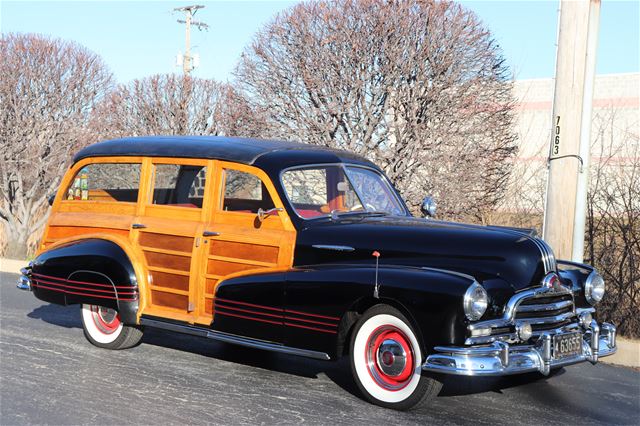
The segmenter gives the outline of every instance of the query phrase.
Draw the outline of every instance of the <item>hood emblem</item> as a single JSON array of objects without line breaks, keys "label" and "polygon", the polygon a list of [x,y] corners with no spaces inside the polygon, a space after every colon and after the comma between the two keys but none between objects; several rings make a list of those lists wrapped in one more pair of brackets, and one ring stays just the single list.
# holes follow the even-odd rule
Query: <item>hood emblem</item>
[{"label": "hood emblem", "polygon": [[549,273],[543,278],[542,282],[542,286],[545,288],[555,290],[561,290],[563,287],[559,278],[557,274],[555,273]]}]

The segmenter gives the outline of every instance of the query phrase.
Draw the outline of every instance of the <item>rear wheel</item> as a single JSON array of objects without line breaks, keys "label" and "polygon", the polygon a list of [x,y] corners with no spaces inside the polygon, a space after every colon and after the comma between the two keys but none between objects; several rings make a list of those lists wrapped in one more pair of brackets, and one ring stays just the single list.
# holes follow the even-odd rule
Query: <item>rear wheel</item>
[{"label": "rear wheel", "polygon": [[366,399],[375,404],[388,408],[403,410],[410,409],[425,400],[436,396],[442,385],[436,380],[421,374],[422,353],[417,338],[408,321],[398,310],[386,305],[377,305],[367,311],[357,323],[351,338],[350,353],[351,367],[356,384]]},{"label": "rear wheel", "polygon": [[132,347],[139,343],[143,334],[140,328],[123,324],[117,311],[113,309],[95,305],[88,305],[84,304],[81,309],[83,326],[85,337],[93,344],[99,347],[111,349],[124,349]]}]

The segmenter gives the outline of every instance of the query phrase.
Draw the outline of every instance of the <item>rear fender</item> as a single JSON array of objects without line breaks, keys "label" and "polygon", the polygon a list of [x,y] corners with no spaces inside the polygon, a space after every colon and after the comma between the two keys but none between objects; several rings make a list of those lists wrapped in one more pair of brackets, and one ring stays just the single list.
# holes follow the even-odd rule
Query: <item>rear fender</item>
[{"label": "rear fender", "polygon": [[80,304],[91,304],[117,309],[124,324],[136,324],[140,301],[139,275],[124,248],[115,241],[101,238],[86,238],[71,240],[58,243],[39,254],[33,262],[31,271],[33,292],[37,298],[49,302],[63,305]]}]

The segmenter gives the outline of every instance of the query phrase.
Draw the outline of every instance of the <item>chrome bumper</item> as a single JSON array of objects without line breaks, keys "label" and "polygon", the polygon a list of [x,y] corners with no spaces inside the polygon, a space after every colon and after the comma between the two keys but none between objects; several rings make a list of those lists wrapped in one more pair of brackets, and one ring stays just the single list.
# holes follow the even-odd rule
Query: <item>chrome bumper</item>
[{"label": "chrome bumper", "polygon": [[27,291],[31,291],[31,287],[30,270],[29,268],[22,268],[20,272],[21,272],[21,275],[19,279],[17,284],[17,288],[23,290]]},{"label": "chrome bumper", "polygon": [[504,342],[495,342],[489,345],[485,345],[462,347],[434,347],[437,353],[428,356],[422,367],[423,371],[457,375],[476,376],[498,376],[524,373],[537,371],[545,375],[553,368],[589,361],[594,364],[598,362],[598,358],[614,354],[616,350],[616,326],[603,322],[600,326],[594,319],[589,328],[583,335],[582,353],[573,357],[554,359],[552,352],[552,335],[548,333],[543,333],[535,345],[510,345]]}]

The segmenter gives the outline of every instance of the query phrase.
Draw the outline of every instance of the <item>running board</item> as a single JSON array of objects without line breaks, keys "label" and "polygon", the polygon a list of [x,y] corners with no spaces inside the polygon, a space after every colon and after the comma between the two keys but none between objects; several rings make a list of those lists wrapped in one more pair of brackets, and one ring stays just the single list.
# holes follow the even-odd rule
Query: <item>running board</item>
[{"label": "running board", "polygon": [[202,337],[247,347],[300,356],[322,360],[330,360],[330,356],[326,353],[303,349],[289,347],[275,343],[267,342],[255,339],[230,334],[222,332],[184,324],[180,324],[142,317],[140,320],[141,325]]}]

